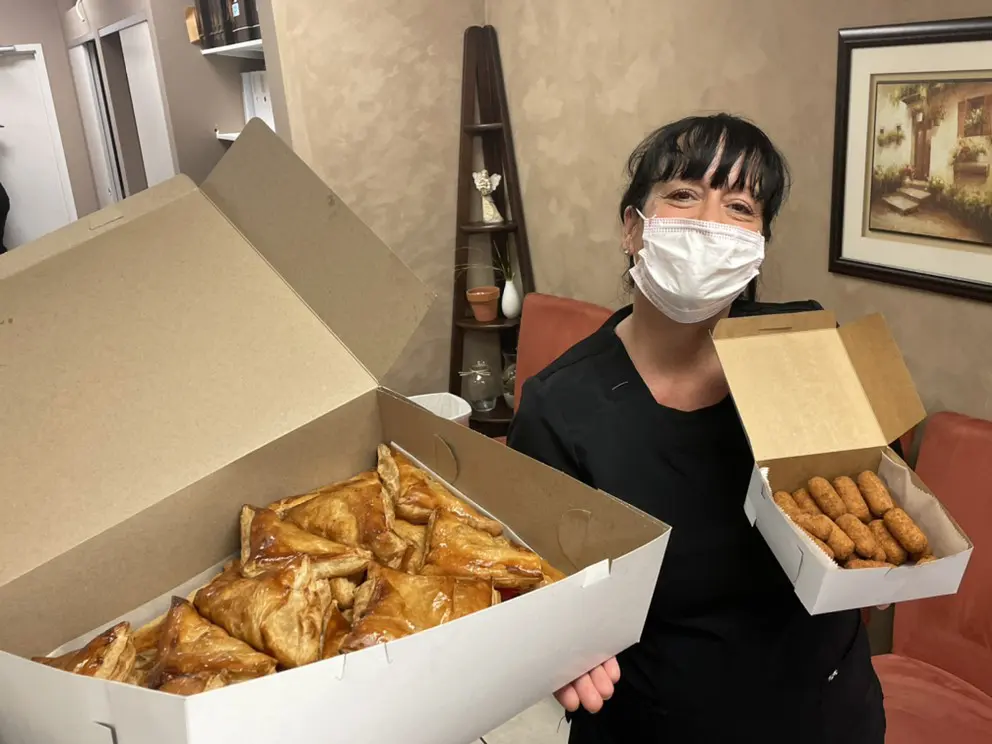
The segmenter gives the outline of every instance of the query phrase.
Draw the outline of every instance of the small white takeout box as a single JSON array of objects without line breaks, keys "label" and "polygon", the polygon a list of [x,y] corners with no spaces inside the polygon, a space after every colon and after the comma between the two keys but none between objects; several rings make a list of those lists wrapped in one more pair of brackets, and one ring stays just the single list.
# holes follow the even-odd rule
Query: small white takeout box
[{"label": "small white takeout box", "polygon": [[[833,312],[817,312],[728,319],[718,322],[713,339],[757,463],[743,504],[749,520],[757,526],[811,615],[956,593],[972,552],[972,543],[925,484],[887,445],[922,421],[926,414],[903,358],[881,315],[871,315],[838,328]],[[833,562],[771,500],[774,490],[796,491],[812,477],[855,476],[866,469],[877,473],[886,482],[896,504],[904,509],[927,534],[936,562],[885,569],[844,569]]]},{"label": "small white takeout box", "polygon": [[[304,744],[331,741],[460,744],[480,736],[591,667],[639,640],[670,533],[666,524],[380,387],[378,381],[397,359],[429,306],[430,295],[411,273],[293,153],[259,121],[253,121],[200,189],[181,176],[0,258],[0,471],[4,517],[0,530],[0,741],[4,744]],[[69,674],[28,660],[124,618],[138,626],[166,611],[170,597],[200,587],[238,547],[238,512],[243,503],[259,505],[349,477],[374,465],[376,444],[392,440],[514,531],[527,544],[569,575],[565,580],[421,634],[190,698]]]}]

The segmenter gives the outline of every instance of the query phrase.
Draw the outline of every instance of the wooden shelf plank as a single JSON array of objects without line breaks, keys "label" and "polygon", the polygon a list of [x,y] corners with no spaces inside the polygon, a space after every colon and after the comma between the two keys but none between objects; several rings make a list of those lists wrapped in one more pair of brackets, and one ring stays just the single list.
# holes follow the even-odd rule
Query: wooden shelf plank
[{"label": "wooden shelf plank", "polygon": [[494,321],[486,322],[482,322],[472,318],[464,318],[454,321],[458,327],[468,330],[483,331],[495,331],[507,329],[519,326],[520,318],[506,318],[500,317]]},{"label": "wooden shelf plank", "polygon": [[501,223],[495,223],[491,224],[479,222],[466,223],[459,226],[459,228],[462,232],[475,234],[484,233],[510,232],[516,231],[517,227],[516,223],[512,221],[506,221]]},{"label": "wooden shelf plank", "polygon": [[484,123],[469,124],[464,126],[464,132],[471,134],[479,134],[491,132],[498,132],[502,130],[503,126],[502,122],[490,122]]},{"label": "wooden shelf plank", "polygon": [[250,59],[264,59],[264,50],[262,40],[254,40],[224,46],[202,49],[202,55],[207,56],[217,55]]}]

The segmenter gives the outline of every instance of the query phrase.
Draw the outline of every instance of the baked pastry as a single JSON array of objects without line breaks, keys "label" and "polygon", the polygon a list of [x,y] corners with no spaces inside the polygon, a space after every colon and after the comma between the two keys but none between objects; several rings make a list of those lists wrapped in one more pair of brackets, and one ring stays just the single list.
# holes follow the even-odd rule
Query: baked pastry
[{"label": "baked pastry", "polygon": [[476,528],[495,536],[502,534],[502,524],[482,515],[476,509],[452,494],[446,487],[430,476],[427,472],[413,464],[405,455],[384,444],[378,447],[378,473],[386,490],[393,502],[398,516],[414,524],[426,524],[434,511],[441,510]]},{"label": "baked pastry", "polygon": [[132,678],[136,657],[130,624],[122,621],[94,638],[82,648],[57,657],[36,657],[31,660],[39,663],[84,676],[120,682],[129,682]]},{"label": "baked pastry", "polygon": [[316,661],[319,657],[324,615],[331,598],[327,582],[316,580],[309,557],[301,556],[289,562],[286,567],[249,578],[242,576],[238,562],[231,562],[220,575],[195,594],[194,605],[201,615],[256,650],[273,657],[284,667],[296,667]]},{"label": "baked pastry", "polygon": [[342,611],[352,608],[358,584],[352,577],[347,578],[332,578],[327,581],[327,585],[332,599]]},{"label": "baked pastry", "polygon": [[338,607],[336,603],[332,603],[325,615],[321,652],[321,659],[326,659],[338,655],[341,650],[342,643],[351,631],[351,622]]},{"label": "baked pastry", "polygon": [[365,570],[372,558],[370,551],[360,547],[344,545],[307,531],[292,523],[283,521],[271,509],[259,509],[245,505],[242,509],[240,522],[241,536],[241,571],[244,576],[252,577],[286,565],[290,560],[302,554],[309,556],[314,573],[317,578],[347,577]]},{"label": "baked pastry", "polygon": [[338,648],[342,654],[381,643],[389,642],[461,617],[496,604],[501,600],[491,582],[442,576],[415,576],[373,564],[369,571],[369,579],[359,588],[355,602],[353,626]]},{"label": "baked pastry", "polygon": [[349,480],[322,488],[310,493],[276,502],[269,507],[280,517],[311,533],[348,546],[365,548],[371,551],[377,560],[390,567],[398,567],[402,562],[409,544],[393,531],[394,514],[392,501],[387,495],[376,473],[369,470]]},{"label": "baked pastry", "polygon": [[409,546],[400,567],[404,572],[416,574],[420,572],[424,564],[426,554],[427,526],[414,524],[402,519],[395,519],[394,530],[408,542]]},{"label": "baked pastry", "polygon": [[513,545],[506,539],[475,528],[446,512],[437,511],[428,526],[427,539],[428,550],[422,572],[426,575],[444,575],[492,581],[494,587],[521,589],[534,587],[545,579],[540,556],[527,549]]},{"label": "baked pastry", "polygon": [[193,695],[227,686],[230,682],[226,674],[223,672],[215,674],[202,674],[171,676],[166,677],[157,689],[161,691],[182,696],[188,696]]},{"label": "baked pastry", "polygon": [[191,694],[275,673],[276,659],[257,651],[248,644],[233,637],[223,629],[201,617],[187,600],[174,596],[170,611],[160,626],[157,659],[147,679],[147,686],[181,694]]}]

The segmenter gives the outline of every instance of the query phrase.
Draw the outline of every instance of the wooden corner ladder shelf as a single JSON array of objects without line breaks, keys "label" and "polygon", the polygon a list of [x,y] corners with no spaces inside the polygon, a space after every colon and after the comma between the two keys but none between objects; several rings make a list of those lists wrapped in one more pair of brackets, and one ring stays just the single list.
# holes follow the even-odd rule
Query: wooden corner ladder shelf
[{"label": "wooden corner ladder shelf", "polygon": [[[520,318],[506,318],[501,314],[493,322],[480,322],[473,317],[466,295],[468,279],[466,271],[459,269],[469,263],[469,241],[471,236],[488,237],[494,267],[509,265],[515,266],[515,281],[522,297],[534,290],[534,281],[506,95],[496,31],[492,26],[472,26],[464,34],[464,56],[458,182],[452,334],[449,383],[449,391],[460,396],[462,389],[461,372],[471,360],[464,360],[466,332],[497,332],[502,353],[515,351]],[[472,221],[472,203],[479,198],[473,179],[475,144],[480,138],[484,169],[503,176],[502,184],[491,196],[505,222],[493,224]],[[513,412],[500,395],[493,411],[472,413],[471,423],[474,428],[490,436],[505,435]],[[505,277],[496,276],[501,295],[505,286]]]}]

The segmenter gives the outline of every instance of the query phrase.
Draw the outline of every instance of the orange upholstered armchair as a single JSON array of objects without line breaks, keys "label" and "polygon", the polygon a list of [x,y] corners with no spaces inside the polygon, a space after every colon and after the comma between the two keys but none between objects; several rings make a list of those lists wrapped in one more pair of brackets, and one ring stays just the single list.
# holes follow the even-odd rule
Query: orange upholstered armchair
[{"label": "orange upholstered armchair", "polygon": [[923,434],[916,471],[946,506],[976,545],[958,594],[896,605],[892,654],[875,657],[874,662],[883,687],[888,724],[887,742],[894,744],[919,744],[941,741],[956,744],[992,743],[992,590],[992,461],[992,422],[950,413],[937,413],[928,420]]},{"label": "orange upholstered armchair", "polygon": [[612,310],[586,302],[537,293],[530,293],[524,298],[517,352],[517,365],[514,398],[515,408],[519,407],[523,383],[532,376],[545,368],[575,344],[591,335],[611,316]]},{"label": "orange upholstered armchair", "polygon": [[[519,407],[524,382],[550,364],[570,348],[596,331],[612,314],[611,310],[591,303],[537,293],[528,293],[523,303],[517,353],[517,365],[514,398],[515,409]],[[505,442],[504,436],[500,440]]]}]

